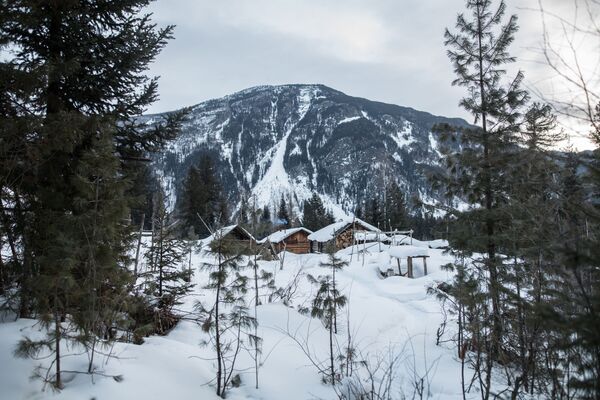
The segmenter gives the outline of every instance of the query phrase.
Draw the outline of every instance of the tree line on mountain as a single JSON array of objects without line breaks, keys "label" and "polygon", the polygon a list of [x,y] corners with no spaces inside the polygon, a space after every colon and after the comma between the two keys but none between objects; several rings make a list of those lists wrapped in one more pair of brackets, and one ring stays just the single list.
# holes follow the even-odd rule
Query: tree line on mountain
[{"label": "tree line on mountain", "polygon": [[[210,234],[210,227],[227,225],[234,222],[245,228],[257,238],[262,238],[276,230],[302,226],[312,231],[316,231],[336,221],[332,212],[326,209],[320,196],[316,193],[300,204],[301,214],[295,216],[292,205],[293,199],[282,194],[279,203],[272,214],[270,206],[265,205],[261,208],[256,208],[254,197],[242,194],[236,217],[231,219],[225,193],[217,171],[209,156],[203,156],[197,166],[193,165],[189,168],[186,178],[179,193],[176,214],[181,220],[181,228],[185,231],[192,229],[195,236],[202,238]],[[396,182],[392,182],[380,194],[376,194],[366,201],[364,205],[358,204],[355,216],[385,231],[413,229],[415,237],[426,239],[444,236],[445,219],[433,217],[430,213],[423,213],[417,208],[411,213],[405,197],[405,193]]]}]

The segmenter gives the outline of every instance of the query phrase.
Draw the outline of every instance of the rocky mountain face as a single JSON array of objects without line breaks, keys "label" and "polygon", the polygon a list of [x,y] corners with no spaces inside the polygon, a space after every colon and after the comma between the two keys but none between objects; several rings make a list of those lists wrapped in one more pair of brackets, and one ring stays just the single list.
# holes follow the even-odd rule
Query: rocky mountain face
[{"label": "rocky mountain face", "polygon": [[[431,131],[432,126],[438,123],[447,123],[457,126],[467,126],[465,120],[440,117],[409,108],[352,97],[323,85],[257,86],[219,99],[207,101],[192,107],[183,126],[182,134],[160,154],[155,155],[153,168],[162,181],[173,206],[179,189],[189,167],[205,154],[209,154],[215,162],[231,204],[234,209],[243,194],[258,206],[269,205],[274,210],[283,194],[298,213],[301,203],[316,191],[336,216],[353,212],[359,202],[383,192],[386,183],[394,179],[409,196],[416,195],[427,201],[435,201],[441,197],[431,187],[426,178],[427,171],[439,165],[438,143]],[[162,115],[148,115],[143,118],[150,125]]]}]

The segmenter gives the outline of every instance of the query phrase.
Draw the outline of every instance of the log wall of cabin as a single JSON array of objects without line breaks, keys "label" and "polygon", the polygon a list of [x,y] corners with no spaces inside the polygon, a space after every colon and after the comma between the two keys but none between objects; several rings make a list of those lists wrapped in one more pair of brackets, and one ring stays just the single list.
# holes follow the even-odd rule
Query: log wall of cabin
[{"label": "log wall of cabin", "polygon": [[352,226],[348,226],[347,228],[340,232],[338,234],[335,239],[335,242],[336,250],[338,250],[346,248],[352,245],[353,243],[353,231]]},{"label": "log wall of cabin", "polygon": [[310,252],[310,244],[308,240],[308,234],[302,230],[291,235],[282,242],[276,244],[275,248],[278,253],[284,250],[294,253],[299,254],[305,254]]}]

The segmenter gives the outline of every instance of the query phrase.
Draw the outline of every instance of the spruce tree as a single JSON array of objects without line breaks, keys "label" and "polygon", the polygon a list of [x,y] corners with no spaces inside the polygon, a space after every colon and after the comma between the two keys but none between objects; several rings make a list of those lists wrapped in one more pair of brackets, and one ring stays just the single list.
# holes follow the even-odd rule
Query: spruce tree
[{"label": "spruce tree", "polygon": [[182,218],[186,227],[192,227],[197,235],[205,235],[205,229],[199,216],[206,217],[206,206],[209,194],[205,189],[198,170],[193,164],[188,170],[187,175],[184,181],[181,197],[180,209]]},{"label": "spruce tree", "polygon": [[548,106],[533,103],[525,115],[520,138],[521,143],[512,160],[512,168],[510,201],[501,211],[510,217],[510,223],[505,226],[498,238],[499,248],[504,257],[503,266],[506,286],[514,289],[505,291],[504,312],[515,316],[506,320],[506,331],[504,337],[504,351],[511,354],[511,363],[514,371],[519,371],[510,381],[514,382],[512,390],[514,396],[521,392],[533,392],[547,386],[541,377],[552,372],[543,368],[545,354],[552,353],[548,348],[544,349],[544,343],[548,344],[554,341],[544,330],[544,320],[541,316],[541,311],[545,306],[544,298],[549,288],[555,266],[554,245],[558,234],[555,216],[559,213],[560,205],[558,198],[559,187],[555,177],[559,175],[559,163],[551,149],[563,138],[561,132],[556,130],[556,120]]},{"label": "spruce tree", "polygon": [[[461,198],[474,206],[468,210],[449,209],[455,219],[449,236],[450,245],[457,253],[456,268],[463,268],[462,260],[471,258],[471,262],[464,266],[467,275],[477,280],[474,288],[452,288],[454,293],[466,293],[483,306],[475,316],[477,320],[465,327],[467,335],[478,344],[472,357],[483,399],[488,399],[492,393],[492,374],[495,361],[505,361],[507,352],[504,340],[511,332],[506,319],[507,285],[510,277],[505,266],[515,253],[516,237],[512,236],[511,222],[513,186],[510,177],[515,173],[514,162],[517,158],[522,105],[527,101],[527,93],[520,88],[523,77],[521,71],[507,83],[503,81],[506,65],[516,60],[507,52],[517,30],[517,17],[513,15],[504,21],[506,6],[503,0],[495,8],[492,0],[466,0],[466,7],[471,15],[458,14],[455,33],[446,28],[445,43],[457,77],[452,84],[465,87],[469,94],[459,104],[473,115],[476,127],[459,129],[449,126],[439,126],[435,129],[441,134],[443,160],[446,167],[445,174],[437,177],[436,182],[445,188],[448,199]],[[455,281],[455,285],[469,285],[469,281]],[[462,296],[457,302],[468,302]]]},{"label": "spruce tree", "polygon": [[385,207],[387,211],[387,220],[382,228],[383,230],[405,229],[408,225],[408,220],[405,197],[397,183],[393,180],[390,185],[386,189],[386,197],[385,199],[386,203]]},{"label": "spruce tree", "polygon": [[[145,70],[171,37],[172,27],[157,29],[148,16],[138,12],[149,4],[148,0],[97,2],[45,2],[18,0],[0,6],[0,43],[14,50],[0,62],[0,86],[3,90],[0,110],[2,151],[11,151],[11,159],[2,158],[0,193],[15,205],[9,218],[14,222],[21,246],[14,260],[20,267],[18,282],[22,316],[38,315],[53,336],[54,375],[50,378],[55,387],[61,388],[61,341],[66,338],[63,321],[70,317],[83,341],[102,330],[98,326],[112,324],[110,316],[117,306],[108,301],[109,293],[121,295],[128,283],[124,266],[129,235],[126,219],[133,201],[127,190],[132,177],[130,166],[174,136],[181,122],[182,114],[176,112],[151,129],[135,120],[156,98],[157,79],[145,76]],[[30,354],[24,346],[35,352],[36,346],[25,339],[19,348],[19,354]],[[78,307],[85,303],[86,314]],[[113,284],[109,291],[106,281]]]},{"label": "spruce tree", "polygon": [[319,194],[313,193],[312,197],[304,202],[303,211],[303,226],[312,231],[316,231],[334,222],[332,216],[325,208]]},{"label": "spruce tree", "polygon": [[202,330],[210,335],[210,339],[206,343],[212,345],[215,351],[217,365],[215,378],[217,395],[224,398],[233,380],[238,378],[234,375],[237,360],[244,343],[258,349],[260,338],[253,333],[257,323],[256,319],[251,315],[245,297],[248,290],[248,278],[240,274],[240,270],[244,267],[242,257],[237,246],[233,245],[224,238],[221,230],[217,230],[210,246],[210,251],[215,257],[215,263],[205,263],[204,268],[209,271],[209,280],[205,288],[214,291],[215,297],[213,302],[198,302],[196,305]]},{"label": "spruce tree", "polygon": [[[600,212],[598,199],[600,191],[600,152],[597,147],[586,160],[577,153],[569,153],[561,174],[560,207],[555,257],[558,264],[549,278],[550,282],[544,296],[545,327],[552,344],[553,366],[554,372],[550,377],[553,391],[561,395],[572,393],[579,398],[588,399],[598,398],[600,391],[600,336],[597,329],[600,319],[598,311],[600,304],[600,276],[598,272],[600,253],[598,239],[600,235]],[[590,135],[594,144],[600,147],[600,132],[594,127]],[[596,109],[596,127],[600,121],[600,105]]]},{"label": "spruce tree", "polygon": [[334,346],[334,334],[337,334],[337,318],[338,310],[342,308],[346,305],[347,299],[336,286],[335,272],[348,265],[346,262],[337,257],[333,251],[330,251],[328,255],[328,262],[321,263],[321,266],[331,268],[331,274],[324,275],[316,278],[311,275],[307,276],[308,280],[317,287],[317,291],[311,303],[309,310],[311,316],[322,320],[329,333],[329,382],[333,385],[335,385],[337,378],[335,367],[335,359],[338,358],[335,353]]},{"label": "spruce tree", "polygon": [[184,227],[188,228],[193,227],[196,235],[203,238],[209,235],[210,233],[206,225],[210,227],[228,223],[229,219],[229,212],[226,199],[224,194],[220,180],[216,171],[214,162],[210,156],[203,155],[196,166],[192,165],[189,169],[181,190],[181,199],[178,204],[179,213],[184,221]]},{"label": "spruce tree", "polygon": [[266,222],[271,222],[271,213],[269,208],[266,204],[263,208],[261,215],[261,221]]},{"label": "spruce tree", "polygon": [[189,250],[185,241],[179,238],[179,233],[175,222],[171,219],[164,203],[164,197],[162,193],[158,198],[159,205],[155,214],[156,220],[154,224],[156,231],[146,255],[147,259],[147,265],[150,270],[150,276],[145,278],[148,289],[147,294],[151,296],[152,307],[155,311],[154,322],[154,332],[164,334],[172,328],[178,319],[172,309],[181,303],[181,298],[187,294],[192,289],[191,278],[192,271],[184,264],[184,259]]},{"label": "spruce tree", "polygon": [[379,196],[375,195],[368,202],[367,207],[365,213],[365,218],[367,222],[377,227],[383,228],[385,223],[384,219],[383,212]]},{"label": "spruce tree", "polygon": [[258,223],[254,233],[255,237],[263,237],[273,232],[273,224],[271,218],[271,212],[268,206],[266,204],[262,209],[256,211],[261,215],[258,219]]},{"label": "spruce tree", "polygon": [[289,213],[287,204],[283,195],[282,193],[278,210],[277,211],[277,217],[278,221],[277,222],[282,228],[286,229],[290,227],[291,227],[290,213]]},{"label": "spruce tree", "polygon": [[355,217],[359,219],[363,219],[365,218],[363,210],[363,206],[361,202],[358,202],[356,208],[355,213]]},{"label": "spruce tree", "polygon": [[[445,41],[457,78],[452,84],[465,87],[469,94],[459,104],[472,114],[478,127],[465,129],[458,133],[451,127],[441,127],[443,141],[451,140],[460,142],[458,148],[447,146],[444,150],[444,158],[448,171],[444,181],[450,197],[459,196],[477,206],[474,210],[465,212],[454,211],[461,228],[456,228],[450,238],[452,247],[473,252],[482,252],[486,256],[474,264],[486,270],[489,275],[489,293],[492,309],[489,357],[493,360],[499,356],[503,329],[501,305],[501,261],[498,255],[498,236],[503,223],[500,209],[508,200],[511,185],[507,180],[510,169],[511,154],[514,150],[519,126],[520,109],[528,97],[520,87],[523,77],[520,72],[505,86],[502,81],[505,66],[515,60],[507,51],[518,28],[516,15],[511,16],[504,24],[505,4],[502,0],[494,9],[492,0],[467,0],[466,7],[470,14],[470,18],[462,14],[458,15],[456,26],[457,32],[445,31]],[[492,361],[488,360],[488,368]]]},{"label": "spruce tree", "polygon": [[161,189],[160,183],[157,177],[156,177],[147,163],[137,163],[130,166],[132,176],[132,184],[126,194],[132,198],[131,211],[131,224],[139,227],[143,218],[144,222],[143,230],[147,230],[151,229],[151,218],[154,207],[155,194]]},{"label": "spruce tree", "polygon": [[[578,311],[573,317],[572,326],[576,334],[569,337],[572,338],[578,335],[573,344],[586,355],[578,359],[576,366],[579,371],[586,371],[580,376],[576,376],[573,385],[581,390],[586,398],[592,398],[600,396],[600,334],[597,328],[600,324],[600,265],[600,102],[596,107],[590,136],[595,146],[592,156],[592,160],[588,163],[588,172],[585,178],[591,187],[591,198],[589,202],[587,219],[583,222],[584,232],[583,248],[581,254],[585,267],[583,271],[578,271],[577,266],[569,265],[571,274],[577,284],[577,300],[579,304]],[[590,281],[582,285],[586,278]]]},{"label": "spruce tree", "polygon": [[251,223],[251,217],[250,219],[251,210],[250,212],[248,201],[245,195],[242,195],[241,198],[240,202],[240,206],[238,214],[238,222],[237,220],[238,225],[240,225],[244,227],[248,227]]},{"label": "spruce tree", "polygon": [[252,357],[254,361],[255,375],[255,388],[258,389],[259,385],[259,376],[260,360],[259,358],[262,352],[261,343],[258,334],[258,306],[262,304],[260,299],[261,295],[261,289],[267,289],[272,293],[275,289],[275,282],[273,273],[268,272],[264,270],[259,271],[259,267],[257,259],[261,248],[255,247],[253,256],[253,260],[251,260],[249,266],[253,269],[254,289],[254,318],[255,322],[254,327],[254,338],[253,342],[254,346],[254,353]]}]

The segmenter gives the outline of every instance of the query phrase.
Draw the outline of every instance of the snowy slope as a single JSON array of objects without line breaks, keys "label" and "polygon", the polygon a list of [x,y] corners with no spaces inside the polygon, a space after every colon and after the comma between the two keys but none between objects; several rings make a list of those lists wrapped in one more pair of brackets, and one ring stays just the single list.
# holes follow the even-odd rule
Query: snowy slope
[{"label": "snowy slope", "polygon": [[[174,206],[177,192],[189,166],[195,164],[202,155],[209,155],[214,159],[233,210],[238,205],[242,194],[253,199],[258,207],[267,206],[275,208],[283,194],[288,199],[295,213],[301,212],[302,202],[315,192],[320,195],[326,207],[339,219],[352,214],[357,204],[381,189],[384,179],[395,179],[406,192],[409,199],[412,194],[436,200],[441,194],[432,189],[426,179],[425,174],[439,165],[439,144],[430,131],[436,123],[447,123],[465,127],[466,121],[440,117],[408,108],[352,97],[322,85],[283,85],[255,87],[218,99],[208,101],[192,107],[183,127],[181,135],[160,154],[156,155],[153,166],[169,195],[170,207]],[[150,125],[160,120],[163,115],[150,115],[140,119]]]},{"label": "snowy slope", "polygon": [[[460,365],[452,348],[436,345],[436,331],[442,319],[438,302],[426,293],[426,286],[451,277],[439,267],[451,260],[441,250],[429,249],[428,275],[424,277],[421,264],[415,260],[414,270],[416,278],[395,277],[382,279],[378,272],[396,264],[385,245],[370,244],[365,257],[356,254],[364,247],[344,249],[337,254],[351,263],[337,274],[340,289],[349,299],[348,307],[338,316],[339,330],[336,340],[340,348],[344,347],[350,332],[361,359],[374,363],[398,355],[392,398],[412,397],[414,379],[423,378],[432,399],[461,399],[460,382]],[[56,395],[48,389],[43,393],[40,381],[29,381],[28,377],[38,361],[13,359],[12,352],[18,339],[25,334],[36,334],[39,329],[31,319],[0,324],[0,365],[4,366],[0,379],[0,399],[94,399],[98,400],[143,399],[216,399],[211,384],[215,370],[213,349],[199,345],[207,336],[194,321],[184,320],[166,337],[149,337],[143,345],[117,343],[111,352],[116,358],[98,360],[98,367],[106,374],[123,375],[123,382],[116,382],[110,378],[66,373],[66,388]],[[253,362],[247,352],[242,353],[238,366],[242,376],[242,385],[232,390],[227,398],[276,400],[335,399],[335,393],[330,386],[322,382],[319,374],[290,335],[308,343],[307,347],[318,360],[326,360],[328,335],[321,322],[299,313],[298,307],[307,305],[315,291],[306,278],[307,273],[316,276],[329,272],[319,265],[327,256],[315,254],[297,255],[287,252],[282,270],[279,261],[260,261],[259,267],[274,274],[277,287],[285,287],[299,274],[298,289],[289,307],[280,302],[267,303],[266,295],[258,311],[259,334],[264,340],[259,390],[254,388]],[[199,270],[200,264],[215,262],[211,254],[198,254],[193,257],[195,291],[186,298],[182,311],[192,311],[196,300],[209,301],[214,294],[201,288],[207,281],[207,272]],[[84,354],[65,358],[65,370],[85,370],[87,360]],[[77,354],[80,349],[71,348],[70,353]],[[469,398],[479,398],[474,391]],[[49,360],[41,360],[46,366]]]}]

